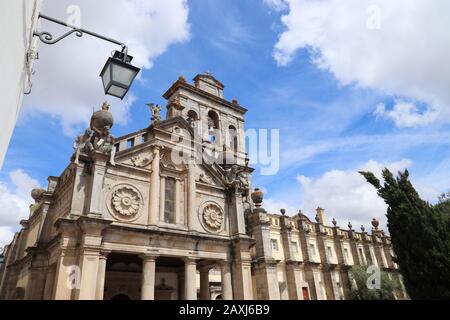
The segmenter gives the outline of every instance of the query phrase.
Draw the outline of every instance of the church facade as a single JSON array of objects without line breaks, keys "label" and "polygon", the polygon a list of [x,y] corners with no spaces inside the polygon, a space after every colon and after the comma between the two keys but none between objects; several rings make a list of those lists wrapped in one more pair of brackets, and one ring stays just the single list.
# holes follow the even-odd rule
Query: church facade
[{"label": "church facade", "polygon": [[[323,209],[318,208],[314,222],[302,213],[289,217],[283,209],[279,214],[268,213],[264,208],[262,190],[252,188],[250,167],[245,145],[244,116],[247,110],[235,100],[228,102],[223,95],[224,85],[207,72],[196,76],[192,85],[181,76],[163,96],[167,101],[167,117],[162,119],[160,106],[150,105],[153,117],[150,127],[115,139],[109,132],[114,122],[107,103],[92,116],[90,127],[76,141],[71,161],[59,177],[48,177],[48,188],[31,191],[35,202],[30,208],[29,219],[21,221],[22,228],[5,249],[0,275],[0,299],[89,300],[169,300],[222,299],[226,300],[279,299],[301,300],[306,299],[348,299],[354,282],[350,270],[354,264],[376,265],[396,279],[401,280],[388,237],[378,227],[378,221],[374,218],[372,233],[339,228],[335,220],[329,225]],[[401,289],[394,294],[399,299],[405,297]]]}]

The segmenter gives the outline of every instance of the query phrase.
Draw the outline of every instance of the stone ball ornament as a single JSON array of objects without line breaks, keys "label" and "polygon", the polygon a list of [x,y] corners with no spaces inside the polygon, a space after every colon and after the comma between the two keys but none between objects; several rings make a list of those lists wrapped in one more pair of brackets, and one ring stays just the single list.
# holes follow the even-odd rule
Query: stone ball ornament
[{"label": "stone ball ornament", "polygon": [[43,195],[46,191],[45,189],[36,188],[31,191],[31,196],[35,201],[36,202],[40,201]]},{"label": "stone ball ornament", "polygon": [[135,187],[128,185],[117,185],[112,191],[110,195],[110,199],[108,199],[110,212],[117,218],[121,220],[133,220],[137,218],[142,210],[143,206],[143,200],[142,196],[139,191]]},{"label": "stone ball ornament", "polygon": [[218,233],[223,229],[225,216],[223,210],[219,205],[214,202],[207,202],[202,205],[199,209],[200,219],[204,228],[209,232]]},{"label": "stone ball ornament", "polygon": [[91,118],[91,129],[97,128],[100,129],[107,127],[112,128],[112,127],[114,123],[114,119],[112,114],[109,110],[110,105],[106,102],[104,102],[101,108],[101,110],[94,112]]}]

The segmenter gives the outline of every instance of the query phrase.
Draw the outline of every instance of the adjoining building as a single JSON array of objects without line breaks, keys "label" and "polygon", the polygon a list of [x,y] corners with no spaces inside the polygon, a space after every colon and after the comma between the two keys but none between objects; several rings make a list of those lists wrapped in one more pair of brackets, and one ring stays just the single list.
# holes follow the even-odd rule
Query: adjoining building
[{"label": "adjoining building", "polygon": [[[354,264],[377,265],[393,277],[400,279],[397,267],[393,261],[390,240],[378,227],[378,223],[374,218],[372,234],[340,229],[335,221],[329,226],[323,209],[317,208],[316,222],[301,213],[289,218],[283,209],[280,214],[267,213],[263,207],[263,193],[257,189],[252,192],[251,174],[253,169],[248,166],[244,132],[244,115],[248,111],[235,100],[228,102],[223,95],[224,85],[208,73],[195,76],[193,86],[181,76],[163,96],[167,101],[167,118],[161,119],[161,106],[152,106],[153,122],[149,127],[115,139],[110,132],[114,120],[106,102],[92,117],[90,128],[76,139],[75,151],[70,163],[60,176],[48,178],[48,189],[31,191],[36,204],[31,205],[29,219],[21,221],[22,228],[5,251],[4,272],[0,289],[0,299],[83,299],[94,300],[145,299],[243,299],[347,299],[353,283],[349,269]],[[400,290],[395,297],[402,298]]]}]

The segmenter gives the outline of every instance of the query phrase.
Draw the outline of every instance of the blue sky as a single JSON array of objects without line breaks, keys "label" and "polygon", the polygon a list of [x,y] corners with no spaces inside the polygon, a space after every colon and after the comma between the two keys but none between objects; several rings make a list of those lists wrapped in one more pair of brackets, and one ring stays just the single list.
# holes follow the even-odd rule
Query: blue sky
[{"label": "blue sky", "polygon": [[[266,207],[274,212],[285,206],[291,215],[301,209],[313,218],[313,208],[321,206],[344,227],[349,219],[368,226],[371,217],[383,218],[385,205],[355,171],[364,168],[379,172],[384,165],[397,171],[409,167],[415,185],[424,198],[432,200],[450,187],[448,175],[450,164],[448,110],[449,97],[439,87],[448,80],[436,73],[450,49],[448,41],[435,48],[436,56],[429,57],[429,49],[416,47],[414,28],[420,29],[425,22],[420,20],[413,29],[402,30],[403,24],[396,25],[390,17],[394,11],[407,21],[415,17],[419,9],[436,16],[436,24],[440,23],[439,11],[449,6],[443,1],[420,8],[416,1],[411,12],[401,10],[385,1],[375,1],[386,14],[385,27],[355,38],[341,25],[334,26],[329,16],[322,16],[321,37],[312,27],[320,18],[308,24],[308,19],[327,10],[336,10],[334,0],[323,1],[323,7],[314,7],[314,1],[292,0],[257,0],[237,1],[195,0],[191,1],[173,0],[172,15],[187,13],[186,19],[181,18],[180,29],[171,34],[163,20],[158,26],[159,30],[150,30],[160,44],[163,33],[172,38],[166,42],[155,52],[147,53],[148,63],[133,86],[128,104],[108,97],[112,105],[124,108],[112,132],[117,136],[149,126],[150,116],[146,103],[151,102],[166,105],[162,95],[180,75],[190,80],[197,74],[208,70],[225,85],[225,97],[229,100],[235,98],[249,110],[246,116],[246,128],[280,129],[280,171],[276,175],[262,176],[257,169],[252,183],[266,191]],[[104,96],[93,92],[94,98],[80,107],[71,102],[83,103],[83,77],[101,83],[97,77],[101,64],[75,74],[82,80],[72,87],[70,81],[52,81],[49,75],[71,77],[68,57],[61,49],[82,40],[71,38],[52,48],[40,46],[41,61],[37,62],[33,93],[26,99],[0,175],[0,201],[14,197],[19,212],[30,199],[24,189],[37,183],[45,187],[48,175],[59,175],[69,162],[75,135],[86,127],[92,107],[98,108]],[[356,21],[367,14],[367,7],[336,11],[333,21]],[[101,17],[95,18],[87,1],[79,1],[85,20],[102,29]],[[63,5],[49,0],[43,11],[61,17],[66,14]],[[15,226],[3,222],[3,242]],[[417,70],[416,56],[411,57],[411,52],[420,56],[427,69]],[[440,28],[431,26],[431,42],[439,38]],[[152,38],[135,36],[152,49]],[[105,59],[101,50],[93,53],[101,62]],[[131,45],[130,52],[139,60],[140,46],[134,53]],[[79,46],[77,51],[88,47],[92,40],[83,40],[87,46]],[[398,35],[398,43],[389,40],[392,34]],[[430,88],[421,82],[436,80]],[[45,60],[45,54],[52,56],[51,64]],[[45,108],[57,100],[57,107]],[[170,15],[169,23],[177,18]],[[70,121],[79,115],[81,120]],[[373,37],[369,45],[366,37]]]}]

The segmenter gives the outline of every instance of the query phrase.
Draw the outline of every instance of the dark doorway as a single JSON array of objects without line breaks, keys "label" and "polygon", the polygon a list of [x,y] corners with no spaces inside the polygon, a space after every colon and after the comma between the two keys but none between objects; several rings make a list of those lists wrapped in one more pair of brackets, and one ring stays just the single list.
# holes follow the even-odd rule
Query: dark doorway
[{"label": "dark doorway", "polygon": [[131,300],[130,297],[124,294],[118,294],[111,298],[111,300]]},{"label": "dark doorway", "polygon": [[307,287],[303,287],[302,289],[303,293],[303,300],[310,300],[309,296],[309,292]]}]

